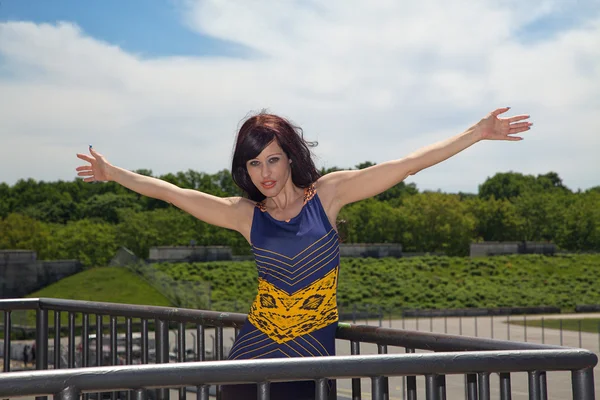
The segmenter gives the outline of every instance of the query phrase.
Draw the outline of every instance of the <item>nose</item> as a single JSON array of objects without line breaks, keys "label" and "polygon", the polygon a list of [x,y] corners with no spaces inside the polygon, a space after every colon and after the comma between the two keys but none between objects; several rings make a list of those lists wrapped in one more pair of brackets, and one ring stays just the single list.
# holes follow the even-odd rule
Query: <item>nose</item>
[{"label": "nose", "polygon": [[266,178],[270,176],[270,169],[268,163],[263,163],[262,166],[261,172],[261,176],[264,178]]}]

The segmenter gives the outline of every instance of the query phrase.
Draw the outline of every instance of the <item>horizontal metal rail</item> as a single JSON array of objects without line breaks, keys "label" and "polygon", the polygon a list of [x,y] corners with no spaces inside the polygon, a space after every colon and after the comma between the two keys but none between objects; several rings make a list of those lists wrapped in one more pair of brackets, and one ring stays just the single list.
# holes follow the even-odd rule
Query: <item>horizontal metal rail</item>
[{"label": "horizontal metal rail", "polygon": [[128,304],[71,300],[47,298],[39,298],[35,299],[6,299],[0,300],[0,310],[41,310],[108,315],[148,319],[157,319],[181,322],[188,322],[201,323],[205,325],[241,328],[246,319],[246,314],[197,310],[179,308]]},{"label": "horizontal metal rail", "polygon": [[[511,385],[510,372],[528,372],[530,399],[546,399],[547,390],[546,371],[571,371],[574,399],[594,399],[593,366],[597,364],[597,357],[590,351],[559,346],[368,326],[339,323],[336,338],[349,341],[352,357],[313,357],[288,360],[232,361],[215,363],[207,359],[220,360],[227,358],[223,341],[225,328],[234,328],[236,335],[248,317],[244,314],[127,304],[40,298],[0,300],[0,310],[4,311],[4,374],[0,374],[0,396],[8,396],[7,388],[20,389],[18,396],[54,394],[60,400],[75,399],[79,392],[126,390],[132,389],[136,400],[143,399],[142,388],[158,388],[158,400],[169,400],[169,393],[164,387],[180,387],[179,399],[185,399],[186,386],[197,386],[199,400],[208,399],[208,384],[258,383],[260,400],[268,398],[270,382],[302,380],[315,380],[319,400],[327,391],[328,379],[352,378],[352,399],[361,399],[361,377],[372,377],[372,392],[375,399],[389,397],[388,376],[403,376],[402,392],[410,399],[416,398],[416,375],[426,375],[427,400],[446,399],[445,374],[465,374],[465,399],[475,399],[477,391],[481,400],[489,399],[489,372],[500,372],[501,399],[510,399]],[[21,310],[36,310],[35,344],[37,348],[36,367],[39,371],[10,373],[12,313]],[[190,324],[195,347],[189,357],[202,363],[183,363],[187,359],[185,334]],[[176,328],[177,364],[171,363],[169,327]],[[135,361],[145,364],[155,362],[162,365],[134,365],[132,329],[139,326],[138,348]],[[360,343],[373,343],[377,345],[378,356],[360,355]],[[50,311],[53,315],[54,356],[49,358]],[[81,348],[76,352],[76,317],[81,314]],[[404,347],[407,355],[388,355],[388,345]],[[66,358],[61,360],[61,332],[67,333]],[[172,374],[182,378],[185,371],[190,371],[190,381],[165,380]],[[125,335],[125,353],[117,348],[117,336]],[[210,349],[204,336],[208,329],[214,332]],[[118,350],[129,366],[116,366]],[[415,354],[416,349],[449,353]],[[69,317],[67,324],[61,327],[61,313]],[[149,325],[155,330],[153,340],[149,339]],[[134,379],[141,369],[144,373],[141,381]],[[48,369],[53,357],[53,371]],[[109,351],[103,350],[109,341]],[[38,379],[49,380],[45,385]],[[30,391],[37,387],[46,389]],[[112,373],[119,373],[113,380]],[[74,369],[78,365],[86,368]],[[336,392],[333,380],[334,397]]]},{"label": "horizontal metal rail", "polygon": [[0,373],[0,397],[56,395],[68,388],[74,389],[77,393],[120,390],[135,390],[143,388],[181,387],[211,384],[233,384],[307,380],[336,379],[365,377],[375,379],[379,377],[392,376],[455,374],[532,371],[573,371],[573,390],[583,394],[582,400],[594,398],[593,368],[599,360],[594,353],[580,349],[562,350],[547,350],[411,354],[316,357],[291,359],[248,360],[232,361],[215,361],[128,366],[101,367],[27,372]]},{"label": "horizontal metal rail", "polygon": [[339,323],[336,338],[345,340],[405,347],[439,352],[444,351],[472,351],[495,350],[532,350],[555,349],[567,349],[567,347],[532,343],[470,337],[465,336],[387,328]]}]

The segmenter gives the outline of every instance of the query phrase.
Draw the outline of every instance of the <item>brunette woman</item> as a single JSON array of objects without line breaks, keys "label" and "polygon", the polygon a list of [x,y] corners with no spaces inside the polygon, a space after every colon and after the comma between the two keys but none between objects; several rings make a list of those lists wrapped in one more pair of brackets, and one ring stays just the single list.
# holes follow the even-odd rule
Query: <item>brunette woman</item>
[{"label": "brunette woman", "polygon": [[[194,190],[180,188],[162,180],[137,174],[112,165],[90,146],[90,155],[77,154],[89,164],[76,169],[85,181],[114,181],[140,194],[166,201],[208,223],[238,231],[251,244],[258,271],[258,293],[245,323],[236,339],[229,356],[230,360],[251,359],[330,356],[335,354],[335,335],[338,319],[336,295],[339,266],[339,240],[335,224],[338,213],[344,205],[377,195],[424,169],[441,162],[482,140],[518,141],[523,138],[514,135],[529,130],[531,126],[527,115],[499,119],[509,108],[502,108],[494,111],[460,134],[412,153],[405,157],[359,170],[340,171],[321,176],[313,163],[308,143],[303,137],[302,130],[277,115],[262,113],[247,119],[238,132],[232,166],[234,182],[246,193],[247,197],[220,198]],[[312,399],[315,395],[315,382],[295,382],[271,384],[271,399]],[[229,385],[222,388],[223,399],[248,399],[256,397],[256,385]]]}]

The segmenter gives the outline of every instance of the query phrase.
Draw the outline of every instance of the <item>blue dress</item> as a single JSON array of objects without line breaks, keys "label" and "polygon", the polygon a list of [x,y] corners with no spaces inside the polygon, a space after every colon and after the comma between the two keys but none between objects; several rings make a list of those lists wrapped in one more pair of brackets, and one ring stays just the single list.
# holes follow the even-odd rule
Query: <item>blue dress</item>
[{"label": "blue dress", "polygon": [[[258,292],[249,312],[247,320],[236,339],[229,355],[229,360],[327,356],[335,355],[335,336],[338,319],[338,313],[336,297],[339,267],[339,236],[329,221],[313,185],[305,189],[303,208],[297,216],[287,221],[276,220],[266,210],[264,203],[258,203],[254,211],[251,233],[252,250],[255,257],[258,271]],[[271,399],[313,399],[315,394],[315,383],[311,382],[277,383],[271,385]],[[251,399],[256,397],[256,385],[231,385],[222,387],[222,399]]]}]

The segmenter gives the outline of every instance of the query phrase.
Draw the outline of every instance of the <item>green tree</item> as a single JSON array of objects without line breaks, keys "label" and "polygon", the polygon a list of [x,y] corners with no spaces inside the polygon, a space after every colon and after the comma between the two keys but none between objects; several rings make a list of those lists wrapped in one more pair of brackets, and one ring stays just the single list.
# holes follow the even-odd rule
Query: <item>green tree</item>
[{"label": "green tree", "polygon": [[148,257],[150,247],[170,245],[189,245],[190,241],[201,239],[206,225],[193,217],[173,207],[145,212],[134,212],[130,209],[122,209],[119,218],[121,222],[117,225],[117,240],[120,245],[128,248],[138,256],[144,258]]},{"label": "green tree", "polygon": [[564,211],[571,205],[574,195],[546,192],[539,193],[528,191],[512,201],[523,221],[521,230],[518,240],[537,241],[551,241],[561,225],[564,223]]},{"label": "green tree", "polygon": [[94,218],[103,220],[110,223],[115,224],[119,222],[119,211],[125,209],[130,209],[133,211],[141,211],[142,207],[138,198],[133,194],[116,194],[111,192],[107,193],[95,195],[86,200],[81,207],[81,215],[85,218]]},{"label": "green tree", "polygon": [[479,196],[484,199],[488,199],[492,197],[499,199],[514,199],[526,193],[553,192],[566,193],[572,193],[569,189],[563,185],[562,181],[556,172],[550,172],[536,176],[531,175],[524,175],[520,173],[509,172],[507,173],[498,173],[491,178],[488,178],[483,184],[479,186]]},{"label": "green tree", "polygon": [[361,163],[360,163],[355,166],[355,168],[359,170],[364,169],[375,165],[377,164],[370,161],[366,161]]},{"label": "green tree", "polygon": [[0,220],[0,249],[14,249],[33,250],[37,252],[38,257],[43,258],[48,254],[49,242],[52,235],[52,231],[49,225],[24,215],[16,213],[11,213],[5,218]]},{"label": "green tree", "polygon": [[562,210],[563,214],[561,220],[552,235],[555,242],[558,246],[564,249],[574,251],[597,251],[600,247],[600,192],[589,191],[585,193],[572,195],[572,202]]},{"label": "green tree", "polygon": [[403,248],[408,251],[443,252],[449,255],[467,255],[475,227],[475,218],[469,213],[466,205],[460,201],[457,195],[434,192],[425,192],[406,198],[401,209],[401,218],[404,222],[405,230],[402,241]]},{"label": "green tree", "polygon": [[475,229],[475,237],[480,240],[489,241],[513,241],[518,239],[524,223],[514,204],[505,199],[496,199],[493,197],[487,200],[476,197],[465,200],[465,204],[470,214],[474,216],[476,222]]},{"label": "green tree", "polygon": [[11,191],[9,186],[5,183],[0,183],[0,218],[5,218],[9,214],[11,205],[10,204],[11,195],[10,194]]},{"label": "green tree", "polygon": [[506,173],[497,173],[492,177],[487,179],[484,183],[479,186],[479,196],[484,199],[489,199],[493,197],[496,199],[512,199],[518,197],[524,192],[528,191],[528,187],[533,187],[535,183],[535,179],[532,175],[526,176],[520,173],[510,172]]},{"label": "green tree", "polygon": [[75,259],[80,261],[84,265],[88,267],[93,266],[103,266],[107,265],[119,247],[116,236],[116,227],[109,223],[86,220],[68,222],[65,226],[55,226],[56,229],[53,233],[49,248],[49,254],[45,257],[48,259]]},{"label": "green tree", "polygon": [[388,204],[371,198],[347,206],[342,209],[338,218],[338,226],[341,237],[343,241],[351,243],[390,243],[399,241],[402,227],[397,217],[397,210]]},{"label": "green tree", "polygon": [[52,223],[58,223],[63,224],[71,220],[77,220],[79,217],[79,205],[73,201],[69,193],[63,193],[53,194],[53,198],[49,199],[26,208],[22,211],[24,214],[41,221]]}]

